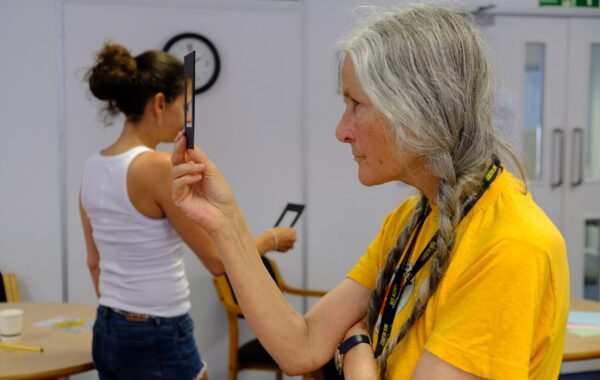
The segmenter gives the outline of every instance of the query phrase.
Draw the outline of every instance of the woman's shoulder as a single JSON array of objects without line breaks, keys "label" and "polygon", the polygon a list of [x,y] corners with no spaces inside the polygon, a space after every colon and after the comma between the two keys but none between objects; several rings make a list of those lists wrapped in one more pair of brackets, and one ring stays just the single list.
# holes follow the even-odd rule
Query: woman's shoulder
[{"label": "woman's shoulder", "polygon": [[158,151],[150,149],[148,150],[143,150],[133,159],[132,164],[136,163],[141,168],[152,169],[155,165],[171,167],[170,152]]},{"label": "woman's shoulder", "polygon": [[166,152],[151,150],[147,150],[139,153],[130,163],[128,175],[130,181],[134,181],[143,185],[150,186],[165,184],[165,179],[170,177],[171,163],[170,158],[170,154]]},{"label": "woman's shoulder", "polygon": [[417,206],[421,198],[421,195],[416,194],[407,198],[401,203],[392,211],[386,216],[386,221],[394,220],[405,219],[411,215],[414,210]]},{"label": "woman's shoulder", "polygon": [[159,170],[166,170],[170,172],[171,165],[170,156],[169,152],[162,151],[158,151],[150,149],[142,151],[132,160],[131,164],[132,168],[135,165],[137,170],[148,171],[153,172]]},{"label": "woman's shoulder", "polygon": [[412,214],[412,213],[417,206],[420,200],[421,195],[417,194],[407,198],[386,216],[382,226],[382,230],[397,229],[402,229],[403,227],[408,221]]},{"label": "woman's shoulder", "polygon": [[156,219],[165,217],[164,204],[170,200],[171,178],[170,172],[171,168],[170,155],[165,152],[158,152],[153,150],[149,150],[138,154],[130,164],[127,176],[127,184],[130,201],[138,211],[147,216]]}]

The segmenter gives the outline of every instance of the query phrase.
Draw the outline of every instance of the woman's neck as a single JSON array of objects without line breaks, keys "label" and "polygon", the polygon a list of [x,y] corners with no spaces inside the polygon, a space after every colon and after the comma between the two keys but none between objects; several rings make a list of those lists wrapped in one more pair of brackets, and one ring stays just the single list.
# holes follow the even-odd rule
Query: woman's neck
[{"label": "woman's neck", "polygon": [[125,152],[137,146],[144,146],[155,149],[159,142],[158,139],[149,132],[149,128],[145,128],[142,122],[137,122],[126,121],[123,127],[121,134],[114,143],[102,151],[103,154],[111,155]]},{"label": "woman's neck", "polygon": [[440,179],[432,174],[431,175],[431,170],[426,160],[423,159],[419,160],[415,160],[412,164],[411,170],[407,174],[402,180],[402,182],[414,187],[426,197],[430,204],[437,205],[437,197],[439,189]]}]

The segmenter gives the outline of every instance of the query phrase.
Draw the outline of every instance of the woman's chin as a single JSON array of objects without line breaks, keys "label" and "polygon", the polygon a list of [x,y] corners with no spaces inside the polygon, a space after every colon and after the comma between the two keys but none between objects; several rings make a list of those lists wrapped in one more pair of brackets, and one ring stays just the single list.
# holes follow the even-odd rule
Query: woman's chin
[{"label": "woman's chin", "polygon": [[383,181],[377,180],[377,178],[363,174],[359,171],[358,175],[358,179],[361,184],[368,187],[378,185],[383,183]]}]

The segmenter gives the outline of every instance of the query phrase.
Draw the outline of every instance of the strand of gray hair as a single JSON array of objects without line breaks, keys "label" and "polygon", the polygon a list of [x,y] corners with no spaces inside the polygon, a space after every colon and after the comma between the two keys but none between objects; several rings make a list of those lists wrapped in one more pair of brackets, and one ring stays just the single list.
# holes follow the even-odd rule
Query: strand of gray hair
[{"label": "strand of gray hair", "polygon": [[406,247],[409,238],[415,229],[420,216],[427,203],[427,199],[422,195],[410,218],[406,226],[398,237],[394,246],[389,253],[387,257],[386,265],[378,276],[375,289],[371,293],[369,299],[369,305],[367,313],[367,323],[369,334],[373,333],[377,320],[380,306],[384,301],[385,292],[388,284],[399,262]]}]

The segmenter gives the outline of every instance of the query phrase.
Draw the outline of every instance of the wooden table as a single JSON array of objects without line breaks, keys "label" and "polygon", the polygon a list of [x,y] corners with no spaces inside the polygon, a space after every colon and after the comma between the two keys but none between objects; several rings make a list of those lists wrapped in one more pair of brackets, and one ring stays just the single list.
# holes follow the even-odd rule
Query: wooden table
[{"label": "wooden table", "polygon": [[[581,337],[567,331],[565,339],[565,347],[563,357],[563,362],[593,359],[600,358],[600,336]],[[572,299],[570,309],[578,311],[589,311],[600,312],[600,302],[580,299]]]},{"label": "wooden table", "polygon": [[58,303],[18,302],[20,303],[0,303],[0,309],[17,308],[24,310],[22,339],[14,344],[41,347],[45,350],[41,353],[14,350],[0,349],[0,380],[17,379],[44,379],[62,377],[94,369],[91,353],[92,330],[88,329],[82,332],[74,333],[32,326],[38,322],[61,316],[78,318],[88,321],[95,321],[95,313],[97,305]]}]

